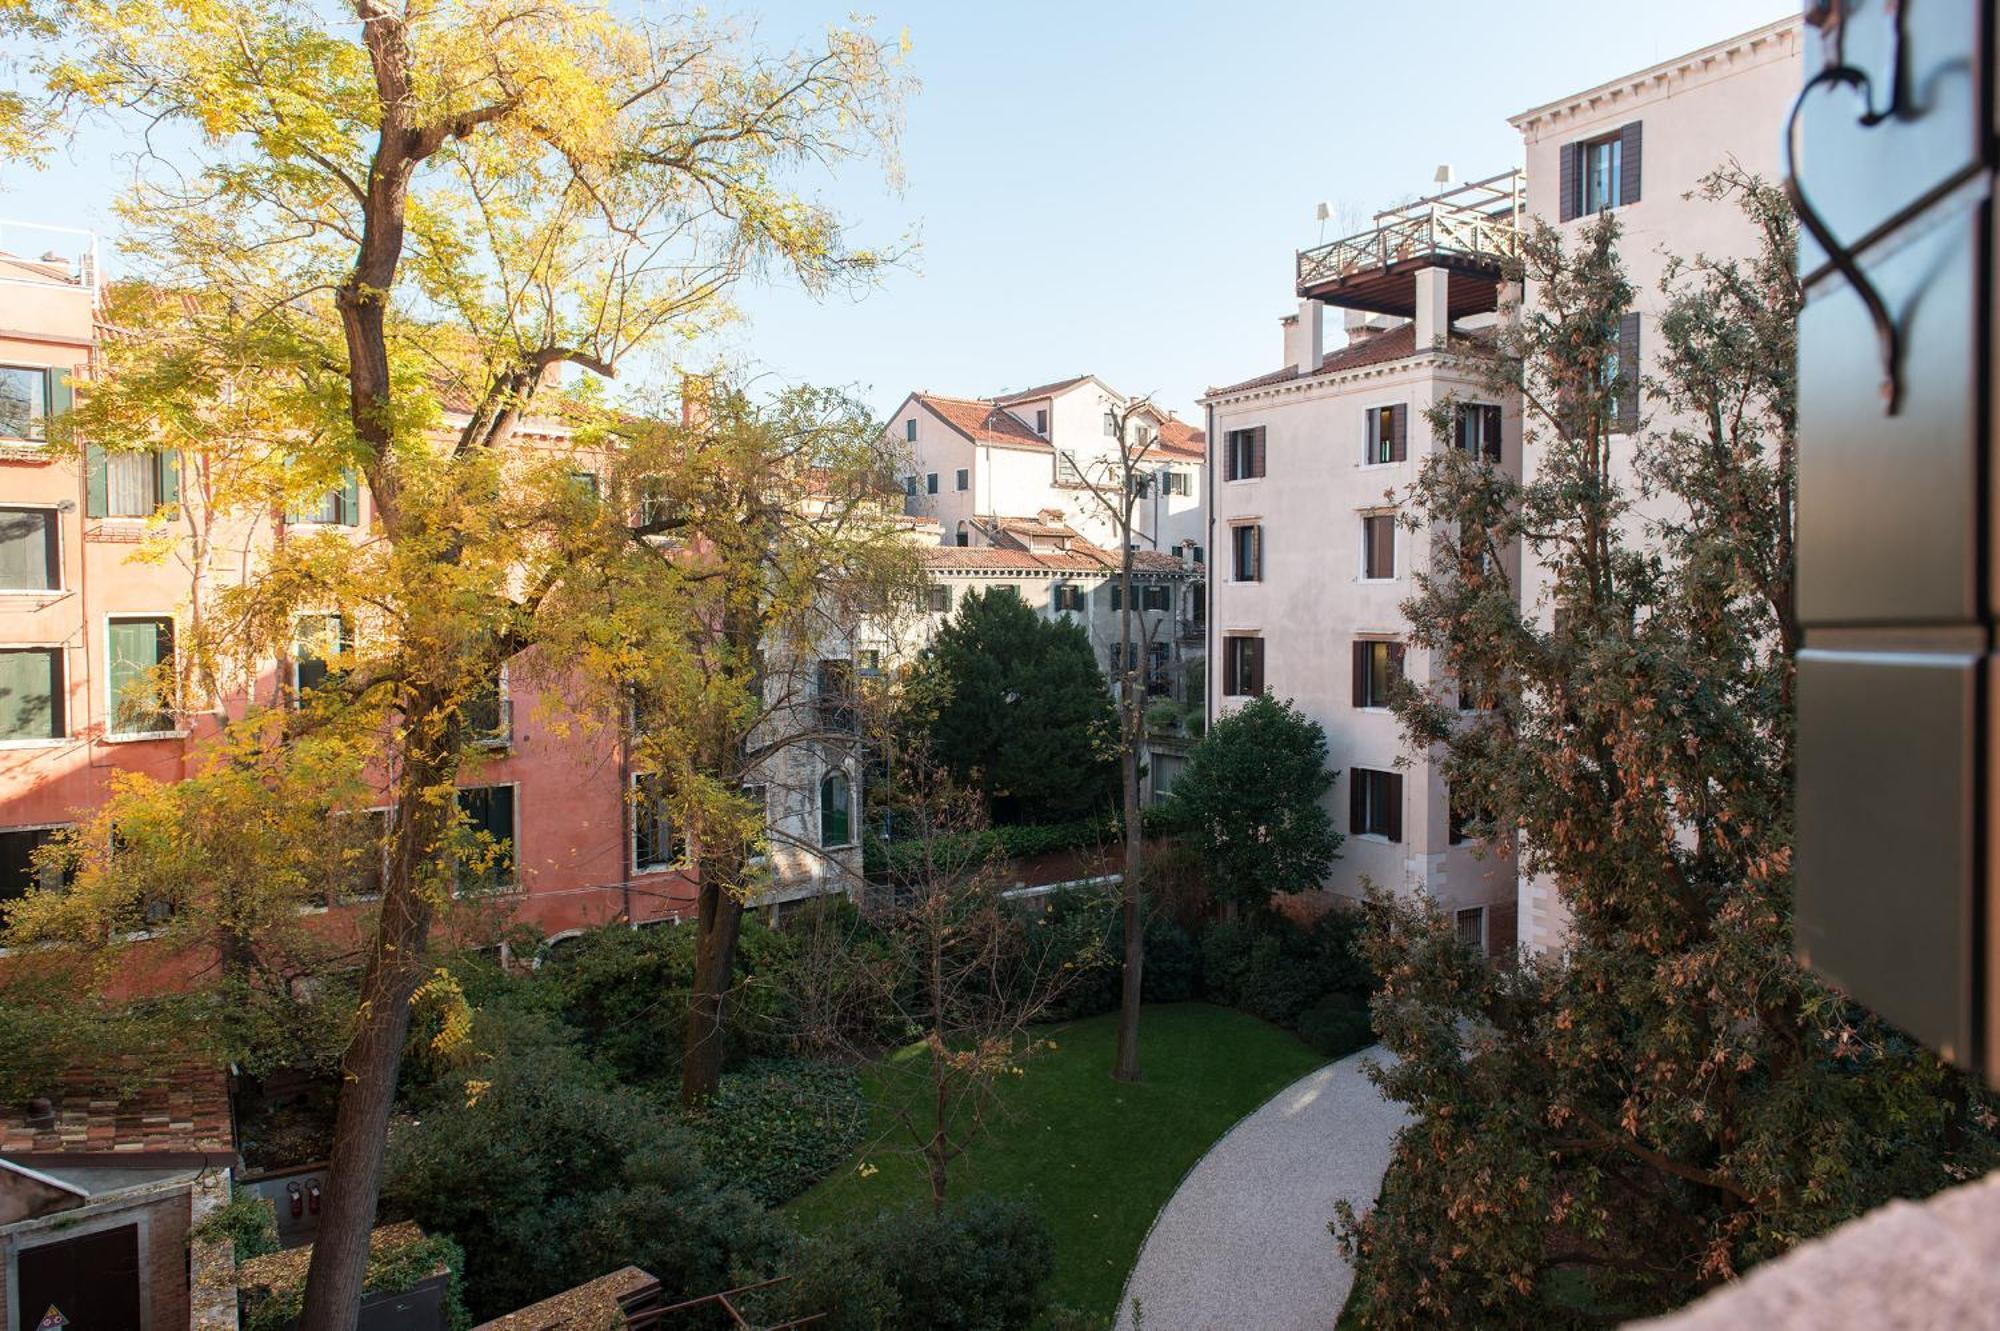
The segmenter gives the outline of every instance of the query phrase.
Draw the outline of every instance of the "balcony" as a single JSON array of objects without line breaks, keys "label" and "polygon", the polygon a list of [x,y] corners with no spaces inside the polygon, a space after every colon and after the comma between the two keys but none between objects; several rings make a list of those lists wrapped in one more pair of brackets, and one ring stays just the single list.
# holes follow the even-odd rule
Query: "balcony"
[{"label": "balcony", "polygon": [[1512,170],[1378,213],[1371,229],[1297,253],[1297,294],[1336,306],[1412,318],[1416,309],[1416,272],[1424,268],[1447,270],[1449,317],[1455,319],[1496,309],[1506,261],[1517,255],[1524,204],[1524,173]]}]

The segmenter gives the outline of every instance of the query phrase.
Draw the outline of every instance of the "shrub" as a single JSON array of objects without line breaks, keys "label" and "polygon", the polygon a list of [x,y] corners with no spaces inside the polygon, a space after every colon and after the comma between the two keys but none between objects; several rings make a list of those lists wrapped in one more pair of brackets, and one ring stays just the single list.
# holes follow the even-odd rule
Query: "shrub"
[{"label": "shrub", "polygon": [[708,1164],[723,1180],[740,1186],[768,1207],[795,1197],[840,1165],[866,1134],[868,1106],[854,1071],[828,1062],[788,1058],[753,1061],[739,1070],[725,1073],[711,1102],[685,1116]]},{"label": "shrub", "polygon": [[1365,1001],[1345,993],[1329,993],[1301,1013],[1296,1024],[1296,1032],[1303,1041],[1320,1053],[1332,1058],[1342,1057],[1372,1044],[1375,1040],[1369,1010]]},{"label": "shrub", "polygon": [[783,1249],[784,1235],[746,1192],[721,1186],[702,1161],[691,1134],[644,1094],[607,1084],[604,1072],[574,1046],[519,1037],[506,1047],[483,1046],[455,1095],[439,1094],[418,1120],[399,1123],[390,1133],[381,1206],[385,1214],[413,1219],[463,1245],[471,1299],[481,1317],[495,1316],[569,1288],[580,1278],[633,1263],[656,1275],[672,1291],[708,1292],[727,1288],[737,1276],[768,1274]]},{"label": "shrub", "polygon": [[1114,1010],[1119,1002],[1121,944],[1114,901],[1104,894],[1080,890],[1051,894],[1041,915],[1031,925],[1028,945],[1034,959],[1026,972],[1046,974],[1065,967],[1074,971],[1069,984],[1045,1014],[1050,1021],[1074,1020]]},{"label": "shrub", "polygon": [[192,1238],[209,1241],[227,1241],[232,1243],[235,1261],[241,1263],[280,1249],[274,1208],[269,1200],[250,1193],[235,1191],[230,1203],[213,1211],[192,1229]]},{"label": "shrub", "polygon": [[[1142,976],[1142,998],[1147,1003],[1183,1002],[1195,998],[1200,990],[1201,956],[1194,941],[1184,929],[1169,920],[1155,919],[1147,924],[1145,930],[1145,955]],[[1118,932],[1122,941],[1122,927]]]},{"label": "shrub", "polygon": [[935,1216],[927,1207],[891,1212],[810,1245],[798,1277],[787,1295],[793,1317],[823,1311],[827,1331],[1024,1331],[1044,1308],[1043,1287],[1054,1272],[1054,1244],[1040,1216],[1020,1202],[977,1195]]},{"label": "shrub", "polygon": [[[400,1293],[411,1289],[442,1270],[448,1276],[444,1304],[449,1331],[462,1331],[471,1323],[464,1301],[464,1253],[448,1237],[427,1234],[412,1224],[391,1224],[371,1232],[363,1288],[365,1294]],[[309,1248],[297,1248],[265,1255],[239,1266],[238,1278],[241,1301],[241,1331],[290,1331],[303,1309]]]},{"label": "shrub", "polygon": [[[1373,977],[1357,947],[1361,925],[1360,911],[1338,906],[1304,929],[1281,914],[1266,913],[1250,921],[1217,923],[1204,932],[1201,939],[1201,976],[1205,995],[1212,1001],[1235,1006],[1272,1022],[1304,1032],[1304,1014],[1334,994],[1364,1003],[1374,986]],[[1327,1014],[1317,1020],[1328,1022],[1334,1019]]]}]

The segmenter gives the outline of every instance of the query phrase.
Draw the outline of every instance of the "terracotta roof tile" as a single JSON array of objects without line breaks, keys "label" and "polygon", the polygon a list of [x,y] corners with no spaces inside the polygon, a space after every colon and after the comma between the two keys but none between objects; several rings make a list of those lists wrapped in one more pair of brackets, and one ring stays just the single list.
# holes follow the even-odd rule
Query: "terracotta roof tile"
[{"label": "terracotta roof tile", "polygon": [[1156,453],[1170,458],[1203,459],[1206,455],[1206,436],[1203,430],[1170,416],[1161,421],[1149,453]]},{"label": "terracotta roof tile", "polygon": [[993,401],[1004,404],[1025,401],[1048,397],[1087,381],[1091,375],[1079,375],[1063,380],[1036,386],[1032,388],[997,395]]},{"label": "terracotta roof tile", "polygon": [[991,401],[958,399],[918,393],[916,398],[958,432],[975,441],[1049,451],[1052,447],[1047,439]]},{"label": "terracotta roof tile", "polygon": [[0,1153],[97,1152],[119,1153],[233,1151],[235,1147],[225,1072],[219,1067],[199,1062],[185,1062],[156,1069],[144,1068],[133,1058],[107,1068],[70,1070],[48,1094],[54,1108],[53,1123],[30,1124],[25,1104],[8,1106],[0,1114]]},{"label": "terracotta roof tile", "polygon": [[[1326,353],[1318,370],[1302,377],[1294,366],[1231,385],[1210,388],[1205,396],[1211,397],[1289,382],[1300,378],[1339,373],[1409,357],[1415,353],[1414,325],[1407,324],[1375,334],[1360,342]],[[1454,349],[1471,346],[1483,340],[1475,335],[1460,333],[1453,336]]]}]

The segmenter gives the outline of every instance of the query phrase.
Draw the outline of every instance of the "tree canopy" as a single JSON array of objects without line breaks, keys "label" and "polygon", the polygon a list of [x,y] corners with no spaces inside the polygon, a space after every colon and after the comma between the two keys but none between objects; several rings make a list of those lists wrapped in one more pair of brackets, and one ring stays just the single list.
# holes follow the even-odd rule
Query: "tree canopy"
[{"label": "tree canopy", "polygon": [[[1413,637],[1451,677],[1476,680],[1495,706],[1462,715],[1448,686],[1394,704],[1411,743],[1443,745],[1447,780],[1482,796],[1475,832],[1519,843],[1523,872],[1551,878],[1570,921],[1561,952],[1489,969],[1424,904],[1381,901],[1370,951],[1381,981],[1376,1028],[1398,1061],[1377,1075],[1415,1117],[1399,1136],[1381,1203],[1365,1219],[1344,1211],[1342,1241],[1358,1258],[1357,1296],[1368,1326],[1586,1325],[1661,1311],[1890,1197],[1922,1195],[1994,1165],[1993,1116],[1964,1078],[1806,974],[1791,955],[1792,549],[1795,440],[1794,322],[1800,305],[1792,215],[1776,188],[1730,169],[1703,187],[1713,206],[1741,205],[1759,242],[1753,255],[1672,263],[1663,284],[1657,381],[1618,361],[1616,327],[1636,296],[1618,258],[1615,213],[1564,236],[1543,225],[1526,236],[1520,268],[1530,299],[1501,329],[1489,369],[1496,386],[1520,391],[1534,472],[1520,480],[1447,446],[1425,462],[1412,499],[1438,551],[1406,607]],[[1547,575],[1545,594],[1522,596],[1500,554],[1516,543]],[[1619,422],[1620,395],[1641,389],[1663,412],[1630,435]]]},{"label": "tree canopy", "polygon": [[1342,839],[1322,801],[1337,777],[1327,766],[1328,746],[1323,729],[1289,702],[1261,695],[1219,718],[1196,748],[1170,793],[1167,808],[1171,823],[1203,864],[1218,898],[1258,906],[1275,894],[1309,890],[1323,883]]},{"label": "tree canopy", "polygon": [[912,682],[910,695],[935,756],[955,780],[983,794],[997,822],[1056,822],[1101,814],[1111,806],[1117,777],[1117,722],[1107,685],[1084,629],[1073,623],[1046,620],[1009,589],[968,593],[933,641]]}]

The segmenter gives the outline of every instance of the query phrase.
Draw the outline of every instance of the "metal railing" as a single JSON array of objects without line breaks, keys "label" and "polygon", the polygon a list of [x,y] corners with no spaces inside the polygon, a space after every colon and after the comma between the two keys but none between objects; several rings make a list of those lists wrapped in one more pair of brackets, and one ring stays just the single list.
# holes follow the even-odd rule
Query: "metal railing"
[{"label": "metal railing", "polygon": [[1375,214],[1375,225],[1369,230],[1298,252],[1296,273],[1299,291],[1364,272],[1386,269],[1407,259],[1446,255],[1496,260],[1519,254],[1519,222],[1524,204],[1524,174],[1516,169]]},{"label": "metal railing", "polygon": [[0,285],[57,286],[95,292],[101,281],[98,237],[88,230],[0,219]]}]

